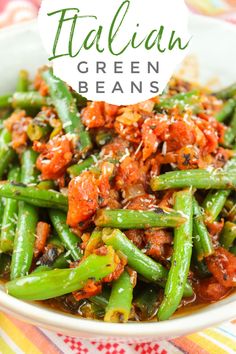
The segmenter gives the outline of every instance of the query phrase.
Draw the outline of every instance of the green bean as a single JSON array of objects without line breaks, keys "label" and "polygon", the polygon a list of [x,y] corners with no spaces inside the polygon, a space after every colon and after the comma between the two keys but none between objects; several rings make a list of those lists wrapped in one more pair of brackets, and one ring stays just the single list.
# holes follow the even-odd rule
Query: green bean
[{"label": "green bean", "polygon": [[230,248],[230,252],[236,256],[236,245]]},{"label": "green bean", "polygon": [[7,129],[3,129],[0,135],[0,178],[1,180],[3,176],[5,171],[8,169],[10,164],[14,159],[16,155],[13,149],[9,146],[12,140],[11,138],[11,134]]},{"label": "green bean", "polygon": [[[0,250],[5,253],[10,252],[13,250],[13,246],[15,234],[16,225],[17,219],[16,220],[18,209],[18,203],[16,200],[10,199],[6,199],[5,202],[4,214],[3,215],[1,231],[0,244]],[[17,167],[13,167],[10,171],[8,175],[8,180],[11,181],[19,182],[20,180],[20,169]]]},{"label": "green bean", "polygon": [[33,257],[33,251],[35,239],[35,233],[36,227],[38,220],[38,213],[36,208],[23,202],[19,202],[18,222],[16,232],[12,258],[11,271],[11,280],[22,276],[28,273],[31,266],[32,261]]},{"label": "green bean", "polygon": [[52,102],[51,101],[48,97],[41,96],[40,93],[31,91],[33,92],[15,92],[12,97],[11,99],[11,103],[13,108],[28,109],[34,108],[39,110],[44,106],[50,106]]},{"label": "green bean", "polygon": [[207,195],[202,205],[205,211],[205,218],[207,222],[212,223],[215,221],[222,210],[225,204],[225,203],[231,192],[230,190],[221,190],[217,191],[210,191]]},{"label": "green bean", "polygon": [[196,90],[185,93],[180,93],[168,98],[160,98],[160,102],[156,105],[154,109],[158,112],[165,110],[173,109],[176,106],[183,110],[186,106],[187,105],[195,109],[196,109],[196,103],[199,103],[199,92]]},{"label": "green bean", "polygon": [[37,184],[37,188],[41,190],[51,190],[56,189],[56,186],[54,181],[52,180],[44,180]]},{"label": "green bean", "polygon": [[[18,205],[19,212],[18,213],[18,220],[14,242],[13,253],[12,257],[11,270],[11,279],[13,279],[26,275],[29,271],[32,263],[33,257],[35,239],[35,235],[38,218],[38,209],[33,206],[28,204],[24,202],[20,202]],[[29,149],[23,153],[22,158],[21,181],[23,183],[35,183],[37,180],[37,172],[35,168],[35,164],[37,155],[33,150]]]},{"label": "green bean", "polygon": [[154,260],[147,256],[132,243],[120,230],[114,229],[103,229],[103,240],[105,244],[112,246],[115,250],[120,251],[127,257],[128,263],[133,269],[150,281],[155,282],[159,282],[163,283],[166,280],[168,272],[162,265],[154,261]]},{"label": "green bean", "polygon": [[[146,255],[133,244],[120,230],[114,229],[109,229],[105,228],[107,229],[103,229],[103,239],[104,243],[113,247],[117,251],[119,251],[127,257],[128,264],[135,270],[146,279],[152,282],[157,283],[163,287],[165,283],[167,278],[168,271],[160,264],[156,262],[151,258]],[[187,283],[185,291],[186,296],[192,296],[192,289]]]},{"label": "green bean", "polygon": [[153,191],[166,190],[172,188],[181,188],[192,187],[200,189],[236,189],[236,176],[235,172],[231,171],[222,171],[216,170],[210,171],[204,170],[198,169],[200,170],[176,171],[168,172],[162,175],[155,177],[151,179],[151,187]]},{"label": "green bean", "polygon": [[225,224],[223,229],[220,235],[220,242],[223,247],[228,250],[233,246],[234,242],[236,239],[236,224],[233,223],[229,221],[228,220]]},{"label": "green bean", "polygon": [[0,96],[0,108],[7,108],[11,106],[11,104],[12,94],[5,94],[4,96]]},{"label": "green bean", "polygon": [[225,121],[232,116],[233,113],[236,106],[236,100],[234,99],[229,99],[224,105],[222,109],[215,115],[215,119],[220,122],[224,122]]},{"label": "green bean", "polygon": [[15,199],[21,201],[27,202],[28,204],[43,208],[53,208],[65,211],[67,211],[68,207],[68,198],[61,193],[55,191],[38,189],[37,187],[32,187],[24,185],[19,185],[12,183],[4,182],[0,182],[0,196],[7,198]]},{"label": "green bean", "polygon": [[[197,202],[195,198],[193,200],[193,212],[194,216],[193,221],[193,241],[194,245],[198,252],[198,260],[202,260],[203,258],[208,256],[214,253],[214,251],[213,244],[205,224],[204,222],[204,218],[200,207]],[[200,246],[200,251],[199,249]]]},{"label": "green bean", "polygon": [[179,305],[183,296],[186,283],[189,271],[192,252],[192,242],[193,208],[193,204],[192,189],[176,192],[174,208],[186,215],[188,219],[185,223],[174,230],[174,242],[173,253],[171,261],[171,267],[168,276],[164,294],[164,298],[158,311],[158,318],[160,321],[167,320],[175,312]]},{"label": "green bean", "polygon": [[21,183],[25,184],[25,185],[37,183],[38,179],[39,172],[36,167],[36,162],[38,155],[36,152],[31,149],[28,149],[24,151],[22,155],[22,159],[21,164],[22,164],[21,175]]},{"label": "green bean", "polygon": [[99,247],[99,246],[102,242],[102,232],[99,228],[95,228],[90,237],[86,245],[84,252],[85,257],[86,257],[93,252],[93,250]]},{"label": "green bean", "polygon": [[235,96],[236,94],[236,83],[235,83],[231,85],[222,90],[219,91],[215,93],[216,97],[220,98],[221,99],[229,99]]},{"label": "green bean", "polygon": [[230,127],[234,135],[235,138],[236,136],[236,109],[235,109],[232,119],[230,123]]},{"label": "green bean", "polygon": [[89,134],[85,129],[81,121],[80,115],[77,109],[76,104],[73,97],[66,84],[58,78],[54,76],[51,70],[48,70],[43,72],[43,77],[47,84],[49,88],[50,94],[52,98],[53,103],[63,124],[63,127],[67,133],[75,135],[79,138],[80,147],[82,152],[86,153],[92,146],[91,140]]},{"label": "green bean", "polygon": [[4,198],[0,198],[0,230],[2,227],[2,222],[5,206],[5,200]]},{"label": "green bean", "polygon": [[97,163],[98,160],[97,159],[98,155],[92,155],[85,160],[84,161],[74,165],[70,166],[67,170],[68,174],[72,177],[74,177],[78,176],[84,171],[88,169]]},{"label": "green bean", "polygon": [[78,267],[67,269],[57,269],[50,271],[35,273],[29,275],[6,283],[6,289],[9,294],[20,299],[29,300],[45,300],[67,294],[71,292],[80,290],[85,286],[88,280],[92,278],[96,283],[113,272],[116,268],[115,253],[110,247],[106,256],[100,256],[93,254],[83,260]]},{"label": "green bean", "polygon": [[130,313],[132,304],[133,292],[133,288],[129,274],[125,270],[117,280],[113,282],[112,287],[111,295],[108,304],[106,308],[105,313],[104,322],[127,322],[129,318]]},{"label": "green bean", "polygon": [[50,209],[49,212],[50,219],[62,243],[68,251],[70,251],[71,256],[75,261],[81,259],[82,255],[78,247],[79,239],[70,229],[66,223],[66,215],[62,212],[54,209]]},{"label": "green bean", "polygon": [[22,69],[19,73],[18,82],[17,81],[16,91],[19,92],[26,92],[28,91],[29,83],[29,75],[27,71],[23,70]]},{"label": "green bean", "polygon": [[[217,191],[210,191],[206,197],[203,203],[203,207],[205,210],[205,218],[207,222],[212,223],[216,220],[223,208],[231,192],[230,190],[219,190]],[[235,161],[236,163],[235,155],[232,159],[227,162],[224,168],[225,172],[226,171],[234,172],[232,171],[235,170],[236,166]]]},{"label": "green bean", "polygon": [[235,139],[235,135],[236,135],[232,128],[230,127],[229,126],[224,135],[224,143],[223,145],[227,147],[229,147],[234,143]]},{"label": "green bean", "polygon": [[185,218],[177,212],[171,211],[166,211],[163,209],[159,208],[155,211],[149,211],[121,209],[116,210],[102,209],[97,212],[96,216],[94,221],[97,226],[102,227],[109,227],[123,229],[143,229],[153,227],[176,227],[185,222]]},{"label": "green bean", "polygon": [[27,130],[27,134],[30,140],[33,141],[37,141],[43,138],[44,138],[52,131],[52,127],[48,124],[41,121],[37,118],[36,120],[36,118],[28,125]]},{"label": "green bean", "polygon": [[[49,271],[55,269],[64,269],[69,267],[70,259],[67,255],[66,253],[61,253],[55,260],[51,266],[47,266],[45,265],[37,267],[34,271],[34,273],[36,272]],[[104,310],[108,304],[108,300],[110,295],[110,291],[106,291],[109,289],[103,289],[101,294],[99,294],[88,299],[94,304],[95,304]]]},{"label": "green bean", "polygon": [[140,319],[144,321],[145,320],[149,320],[155,316],[157,311],[158,301],[158,288],[150,284],[145,284],[144,288],[138,296],[134,301],[134,303],[135,311]]}]

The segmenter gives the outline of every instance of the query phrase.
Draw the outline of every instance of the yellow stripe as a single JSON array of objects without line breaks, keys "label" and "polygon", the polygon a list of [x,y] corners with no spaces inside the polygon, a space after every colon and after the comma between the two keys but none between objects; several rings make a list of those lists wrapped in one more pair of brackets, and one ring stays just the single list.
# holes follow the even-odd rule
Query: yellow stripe
[{"label": "yellow stripe", "polygon": [[225,354],[229,354],[221,348],[209,340],[198,334],[192,334],[185,337],[187,338],[197,344],[197,345],[202,347],[205,351],[209,352],[209,354],[214,354],[218,353]]},{"label": "yellow stripe", "polygon": [[0,353],[15,354],[16,354],[4,340],[0,337]]},{"label": "yellow stripe", "polygon": [[204,333],[218,341],[223,344],[227,346],[235,351],[236,351],[236,342],[232,340],[228,337],[221,333],[217,331],[217,332],[211,329],[208,329],[203,331],[203,333]]},{"label": "yellow stripe", "polygon": [[26,353],[37,354],[42,354],[42,352],[37,349],[22,333],[8,318],[1,313],[0,314],[0,320],[1,326],[3,329],[7,334],[16,344],[22,351]]}]

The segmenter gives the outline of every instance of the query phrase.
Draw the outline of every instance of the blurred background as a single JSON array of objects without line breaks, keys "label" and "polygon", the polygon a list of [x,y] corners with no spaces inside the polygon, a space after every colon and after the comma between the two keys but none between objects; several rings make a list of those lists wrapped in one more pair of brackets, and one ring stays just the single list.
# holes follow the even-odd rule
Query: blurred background
[{"label": "blurred background", "polygon": [[[30,20],[36,17],[41,0],[0,0],[0,28],[6,27],[6,26]],[[187,4],[191,11],[197,13],[208,16],[216,17],[236,24],[236,0],[185,0]]]}]

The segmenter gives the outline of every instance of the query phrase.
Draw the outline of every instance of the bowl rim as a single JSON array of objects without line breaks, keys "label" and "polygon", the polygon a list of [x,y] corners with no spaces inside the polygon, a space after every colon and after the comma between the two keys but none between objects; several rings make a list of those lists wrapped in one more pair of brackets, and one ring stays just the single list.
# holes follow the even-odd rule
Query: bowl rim
[{"label": "bowl rim", "polygon": [[[28,303],[13,297],[5,293],[0,291],[0,307],[8,313],[17,315],[32,323],[32,321],[38,325],[55,329],[62,332],[69,332],[82,334],[88,333],[92,335],[104,337],[109,336],[113,337],[130,338],[141,337],[150,338],[155,338],[156,335],[165,337],[166,335],[175,336],[183,335],[183,330],[188,333],[195,332],[203,328],[206,328],[231,319],[236,316],[236,306],[232,306],[236,301],[221,305],[219,301],[213,305],[207,305],[207,312],[196,311],[186,316],[171,319],[167,321],[159,322],[142,322],[138,323],[130,322],[125,324],[115,323],[108,323],[101,321],[86,319],[63,313],[37,306],[33,303]],[[102,323],[102,327],[98,325]]]},{"label": "bowl rim", "polygon": [[[52,310],[36,306],[32,303],[24,302],[9,295],[0,289],[0,307],[2,310],[22,318],[29,322],[33,322],[40,326],[52,328],[62,332],[69,331],[73,333],[94,335],[104,337],[108,336],[126,338],[155,338],[155,336],[162,337],[183,335],[183,332],[195,332],[199,330],[216,324],[220,322],[229,320],[236,316],[236,299],[224,304],[224,300],[207,306],[207,311],[196,311],[188,315],[161,322],[147,322],[120,324],[112,323],[108,323],[100,321],[85,319],[61,312],[55,312]],[[194,24],[201,22],[201,23],[222,26],[227,29],[236,33],[236,27],[229,23],[200,15],[189,15]],[[13,25],[8,28],[0,30],[0,37],[13,34],[18,31],[23,31],[28,29],[37,27],[37,20],[32,20],[22,24]],[[99,326],[100,322],[103,325]]]}]

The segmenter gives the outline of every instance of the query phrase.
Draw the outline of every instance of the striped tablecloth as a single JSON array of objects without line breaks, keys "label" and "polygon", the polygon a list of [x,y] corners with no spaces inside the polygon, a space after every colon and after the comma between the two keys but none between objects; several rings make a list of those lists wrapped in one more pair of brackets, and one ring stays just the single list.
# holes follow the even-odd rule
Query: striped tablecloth
[{"label": "striped tablecloth", "polygon": [[[70,354],[132,354],[136,353],[141,354],[176,354],[180,353],[193,354],[219,354],[236,353],[236,320],[225,323],[217,327],[206,329],[200,332],[182,337],[172,340],[130,345],[113,342],[103,344],[93,341],[81,340],[55,333],[23,323],[3,313],[0,313],[0,353],[7,354],[19,354],[23,353],[30,354],[38,354],[42,353],[51,354],[57,354],[61,353]],[[29,20],[36,17],[40,0],[0,0],[0,28],[19,22]],[[207,16],[213,16],[236,24],[236,0],[185,0],[193,12],[204,14]]]},{"label": "striped tablecloth", "polygon": [[153,354],[177,354],[181,353],[200,354],[231,354],[236,353],[236,321],[225,323],[216,328],[210,328],[197,333],[178,338],[173,340],[148,343],[134,344],[123,344],[114,342],[104,343],[93,341],[81,340],[59,334],[55,334],[46,330],[26,324],[0,312],[0,353],[7,354],[17,353],[36,354],[44,353],[47,354],[57,354],[61,353],[70,354]]}]

